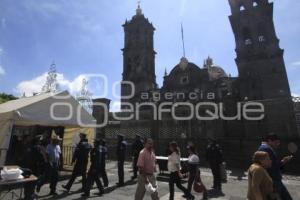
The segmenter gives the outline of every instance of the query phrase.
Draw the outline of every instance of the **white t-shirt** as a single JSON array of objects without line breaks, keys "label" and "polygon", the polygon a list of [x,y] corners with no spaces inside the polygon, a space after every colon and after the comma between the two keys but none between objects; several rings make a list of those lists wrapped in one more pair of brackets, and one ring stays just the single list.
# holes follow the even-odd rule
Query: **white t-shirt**
[{"label": "white t-shirt", "polygon": [[168,171],[171,172],[175,172],[179,170],[178,168],[178,164],[180,169],[180,154],[178,154],[175,152],[173,152],[168,158]]},{"label": "white t-shirt", "polygon": [[199,164],[200,163],[200,159],[199,158],[196,154],[193,154],[189,156],[188,159],[188,163],[191,164]]}]

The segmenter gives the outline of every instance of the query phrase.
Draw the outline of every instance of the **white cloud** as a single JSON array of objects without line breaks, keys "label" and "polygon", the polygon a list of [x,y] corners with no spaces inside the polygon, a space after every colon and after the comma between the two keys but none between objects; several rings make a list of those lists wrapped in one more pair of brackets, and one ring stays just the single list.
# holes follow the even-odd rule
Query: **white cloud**
[{"label": "white cloud", "polygon": [[41,91],[41,89],[45,82],[46,81],[47,73],[44,73],[44,74],[37,77],[31,80],[23,81],[18,84],[15,90],[18,95],[20,96],[24,94],[27,96],[32,96],[33,93],[37,93]]},{"label": "white cloud", "polygon": [[298,62],[294,62],[293,61],[292,66],[300,66],[300,61],[296,61]]},{"label": "white cloud", "polygon": [[73,80],[71,81],[66,80],[63,76],[60,79],[58,76],[58,81],[60,85],[61,85],[63,89],[64,88],[68,89],[69,91],[72,95],[76,95],[79,91],[80,92],[82,85],[83,79],[89,80],[88,75],[84,74],[82,74],[78,76]]},{"label": "white cloud", "polygon": [[111,101],[110,108],[110,112],[120,112],[121,108],[121,102],[119,101],[113,101],[112,103]]},{"label": "white cloud", "polygon": [[[32,93],[37,93],[41,92],[42,86],[45,84],[47,76],[47,72],[46,72],[41,75],[30,80],[20,82],[16,87],[15,92],[20,96],[24,94],[24,92],[26,96],[31,96],[34,94]],[[68,90],[72,95],[76,96],[76,95],[81,89],[82,81],[84,78],[88,81],[88,75],[82,74],[78,76],[73,80],[69,80],[65,78],[63,74],[58,73],[57,75],[57,79],[59,86],[60,90]]]},{"label": "white cloud", "polygon": [[[6,72],[5,72],[4,68],[0,65],[0,75],[5,75]],[[1,50],[0,53],[1,55]]]}]

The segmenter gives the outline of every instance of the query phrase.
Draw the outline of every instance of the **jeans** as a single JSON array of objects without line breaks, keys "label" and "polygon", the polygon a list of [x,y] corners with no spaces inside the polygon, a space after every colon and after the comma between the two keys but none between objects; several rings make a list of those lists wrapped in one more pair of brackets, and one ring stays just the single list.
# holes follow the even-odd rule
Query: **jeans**
[{"label": "jeans", "polygon": [[193,184],[196,178],[196,173],[190,173],[188,179],[188,188],[187,188],[190,193],[191,193]]},{"label": "jeans", "polygon": [[183,187],[181,183],[181,179],[178,174],[178,172],[171,172],[169,182],[169,186],[170,194],[169,198],[170,200],[174,200],[174,184],[176,184],[177,188],[178,188],[187,196],[191,196],[190,192],[184,187]]}]

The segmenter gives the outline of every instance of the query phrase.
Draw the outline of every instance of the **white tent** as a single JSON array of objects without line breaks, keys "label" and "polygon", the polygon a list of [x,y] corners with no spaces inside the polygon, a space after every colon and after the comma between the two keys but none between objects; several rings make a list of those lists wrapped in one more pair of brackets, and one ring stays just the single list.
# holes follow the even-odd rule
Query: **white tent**
[{"label": "white tent", "polygon": [[13,125],[31,126],[35,125],[48,126],[62,126],[66,128],[93,127],[95,127],[96,121],[67,91],[56,93],[47,93],[30,97],[21,98],[19,99],[10,101],[0,105],[0,167],[5,164],[6,155],[10,142],[12,130]]}]

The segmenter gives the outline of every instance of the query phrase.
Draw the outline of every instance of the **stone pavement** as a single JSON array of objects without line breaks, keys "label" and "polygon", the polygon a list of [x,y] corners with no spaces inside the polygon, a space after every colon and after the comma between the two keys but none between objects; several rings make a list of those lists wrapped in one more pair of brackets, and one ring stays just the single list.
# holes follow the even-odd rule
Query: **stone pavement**
[{"label": "stone pavement", "polygon": [[[96,194],[98,191],[95,186],[91,192],[91,196],[89,199],[119,200],[134,200],[134,196],[136,187],[136,181],[130,181],[131,174],[131,164],[126,162],[125,169],[125,176],[126,186],[120,188],[116,188],[115,184],[117,181],[117,173],[116,162],[109,162],[107,165],[108,177],[110,182],[109,187],[105,191],[107,192],[101,197],[97,196]],[[229,178],[227,183],[223,185],[223,191],[224,195],[219,196],[210,192],[209,199],[228,200],[242,200],[246,199],[247,187],[247,183],[246,176],[241,172],[229,172]],[[69,193],[64,192],[63,188],[60,186],[66,183],[66,179],[59,182],[57,189],[58,196],[54,197],[46,195],[49,193],[49,185],[44,185],[41,190],[41,191],[38,195],[41,200],[55,199],[76,200],[82,199],[80,191],[81,185],[79,177],[75,182]],[[286,185],[291,194],[295,200],[300,200],[300,182],[299,177],[293,177],[293,179],[285,180]],[[161,200],[168,200],[168,183],[166,177],[159,177],[158,180],[159,191],[159,195]],[[202,168],[202,179],[206,186],[210,188],[212,181],[212,176],[209,169]],[[185,199],[181,197],[182,193],[176,190],[176,200],[182,200]],[[149,195],[146,195],[144,199],[146,200],[150,200]],[[186,181],[184,185],[186,186]]]}]

